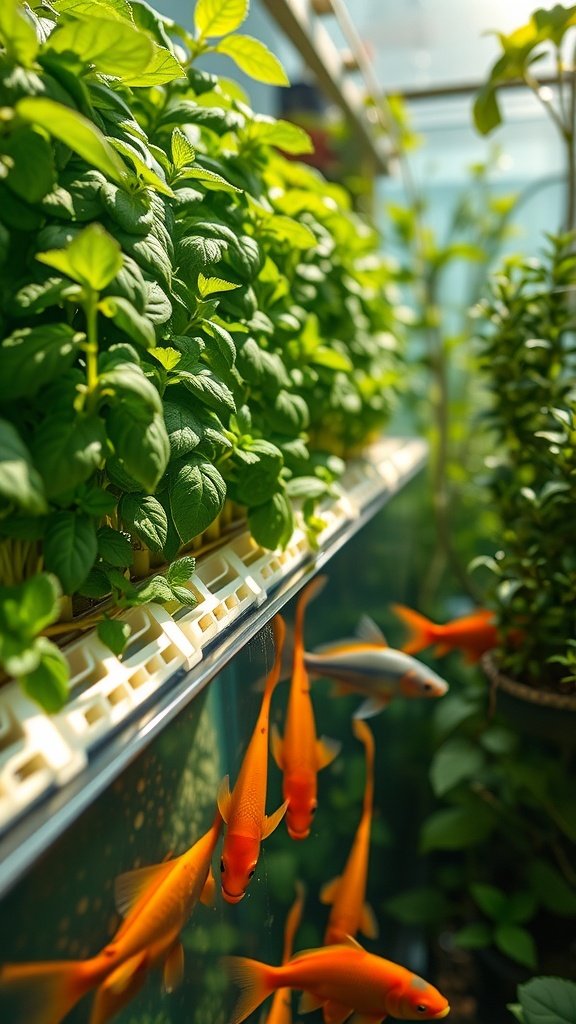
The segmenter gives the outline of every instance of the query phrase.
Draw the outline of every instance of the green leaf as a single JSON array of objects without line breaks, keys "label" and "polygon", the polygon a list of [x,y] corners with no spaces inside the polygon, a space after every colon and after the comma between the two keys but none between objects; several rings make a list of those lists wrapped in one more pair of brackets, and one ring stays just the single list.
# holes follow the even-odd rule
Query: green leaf
[{"label": "green leaf", "polygon": [[112,296],[106,296],[99,304],[98,309],[112,320],[125,334],[138,344],[147,349],[155,348],[156,343],[156,337],[153,324],[147,317],[139,314],[130,301],[122,297]]},{"label": "green leaf", "polygon": [[123,495],[119,502],[118,511],[119,519],[125,529],[139,538],[153,553],[162,553],[167,537],[168,525],[166,513],[158,500],[152,496],[131,493]]},{"label": "green leaf", "polygon": [[137,604],[145,604],[153,602],[166,603],[174,600],[174,595],[171,587],[163,576],[157,575],[148,580],[143,586],[138,589]]},{"label": "green leaf", "polygon": [[289,85],[289,81],[281,63],[275,55],[260,41],[250,36],[234,35],[221,40],[214,48],[218,52],[226,55],[233,59],[239,68],[251,77],[266,84],[284,86]]},{"label": "green leaf", "polygon": [[150,194],[146,192],[131,193],[111,182],[105,182],[101,185],[99,196],[109,216],[124,230],[137,234],[146,234],[154,224],[154,211],[152,206]]},{"label": "green leaf", "polygon": [[194,148],[184,133],[179,127],[174,127],[171,138],[171,155],[172,161],[176,169],[180,169],[193,163],[196,157]]},{"label": "green leaf", "polygon": [[95,291],[102,291],[122,269],[123,260],[121,248],[117,241],[97,223],[93,223],[79,233],[66,248],[51,250],[35,255],[39,261],[60,271],[79,283],[84,285]]},{"label": "green leaf", "polygon": [[33,465],[30,454],[13,425],[5,420],[0,420],[0,496],[33,515],[40,515],[48,510],[42,478]]},{"label": "green leaf", "polygon": [[281,433],[296,435],[308,427],[310,419],[308,405],[304,398],[299,395],[281,389],[267,409],[266,414],[266,421],[272,429]]},{"label": "green leaf", "polygon": [[0,346],[0,399],[8,400],[33,396],[49,382],[61,376],[74,360],[84,336],[65,323],[53,323],[31,328],[27,327],[18,330],[3,340]]},{"label": "green leaf", "polygon": [[7,163],[6,157],[11,165],[5,181],[11,190],[23,199],[31,203],[37,203],[52,190],[55,182],[55,175],[52,148],[47,138],[37,130],[24,125],[20,130],[16,130],[7,136],[0,145],[0,162]]},{"label": "green leaf", "polygon": [[187,169],[182,175],[183,180],[187,179],[198,180],[203,184],[205,188],[211,191],[223,191],[232,194],[241,194],[243,190],[229,182],[226,178],[214,171],[196,165]]},{"label": "green leaf", "polygon": [[469,949],[484,948],[490,945],[492,941],[492,930],[488,924],[484,922],[476,922],[465,926],[454,934],[453,939],[454,943],[458,946]]},{"label": "green leaf", "polygon": [[266,232],[279,239],[288,242],[291,247],[304,250],[316,247],[318,243],[316,237],[310,229],[293,218],[283,215],[275,214],[265,221],[263,226]]},{"label": "green leaf", "polygon": [[281,387],[289,385],[289,381],[283,361],[279,355],[262,348],[258,344],[255,339],[248,337],[238,352],[237,359],[238,367],[242,375],[249,384],[261,386],[269,395],[279,391]]},{"label": "green leaf", "polygon": [[496,90],[488,82],[479,92],[473,104],[473,118],[476,128],[481,134],[485,135],[489,134],[500,125],[502,120],[496,93]]},{"label": "green leaf", "polygon": [[216,467],[203,457],[192,455],[186,465],[182,466],[174,478],[170,488],[170,507],[175,526],[183,543],[202,533],[214,520],[222,509],[226,495],[226,485]]},{"label": "green leaf", "polygon": [[254,460],[240,467],[239,478],[235,488],[236,499],[241,503],[251,507],[259,505],[270,500],[279,488],[278,478],[283,465],[283,457],[281,451],[269,442],[256,440],[251,443],[248,450]]},{"label": "green leaf", "polygon": [[528,868],[528,876],[531,889],[540,903],[547,909],[562,916],[569,916],[576,915],[576,890],[569,885],[557,869],[545,860],[539,860],[531,863]]},{"label": "green leaf", "polygon": [[24,120],[42,127],[51,135],[67,145],[87,162],[118,184],[128,186],[133,179],[130,173],[107,139],[97,127],[83,115],[62,104],[48,98],[34,96],[21,99],[16,105],[16,114]]},{"label": "green leaf", "polygon": [[353,367],[352,363],[348,357],[343,353],[335,349],[322,345],[318,345],[309,355],[310,362],[333,370],[348,373],[352,371]]},{"label": "green leaf", "polygon": [[56,646],[45,637],[41,637],[35,642],[40,645],[41,653],[40,661],[36,669],[21,677],[20,681],[25,693],[39,704],[47,713],[54,713],[60,710],[66,702],[68,695],[69,667],[65,657]]},{"label": "green leaf", "polygon": [[79,506],[83,511],[97,519],[100,519],[113,513],[116,507],[118,499],[112,492],[98,487],[86,486],[77,495],[76,499]]},{"label": "green leaf", "polygon": [[166,573],[167,581],[173,586],[178,586],[183,585],[189,581],[195,570],[196,566],[196,559],[190,556],[186,556],[171,563]]},{"label": "green leaf", "polygon": [[207,367],[200,367],[196,373],[181,372],[177,375],[183,385],[207,406],[218,412],[233,412],[235,408],[234,398],[229,388]]},{"label": "green leaf", "polygon": [[169,440],[172,458],[177,458],[188,454],[198,446],[204,434],[204,425],[194,414],[190,408],[190,403],[167,400],[164,404],[164,417]]},{"label": "green leaf", "polygon": [[96,416],[75,416],[69,412],[66,416],[57,414],[48,417],[44,421],[33,442],[32,450],[36,463],[41,469],[47,496],[52,497],[69,491],[87,480],[101,465],[106,453],[106,436],[102,420]]},{"label": "green leaf", "polygon": [[572,1024],[576,1019],[576,982],[554,977],[536,977],[525,984],[519,986],[518,994],[524,1013],[526,1024]]},{"label": "green leaf", "polygon": [[33,26],[25,14],[18,0],[4,0],[0,5],[0,36],[9,56],[16,64],[21,64],[25,67],[31,67],[39,49],[39,43]]},{"label": "green leaf", "polygon": [[304,129],[293,123],[282,119],[278,120],[263,115],[259,115],[247,126],[246,135],[250,140],[254,139],[265,144],[276,146],[283,151],[292,155],[302,155],[314,152],[314,145],[312,139]]},{"label": "green leaf", "polygon": [[129,624],[116,619],[110,619],[106,618],[97,625],[97,634],[102,643],[117,656],[121,655],[130,637],[131,631]]},{"label": "green leaf", "polygon": [[133,555],[130,539],[124,534],[106,524],[98,529],[97,537],[98,551],[98,555],[107,563],[113,566],[120,567],[126,567],[131,564]]},{"label": "green leaf", "polygon": [[131,477],[145,489],[151,492],[156,488],[167,467],[170,456],[170,445],[162,414],[154,413],[151,417],[147,408],[134,401],[128,401],[124,398],[110,408],[106,418],[108,435],[114,445],[115,453]]},{"label": "green leaf", "polygon": [[201,271],[198,276],[198,291],[201,298],[205,299],[214,294],[221,292],[234,290],[242,286],[236,283],[232,283],[216,277],[205,277]]},{"label": "green leaf", "polygon": [[127,73],[123,76],[125,85],[133,88],[142,87],[148,87],[165,84],[185,76],[185,72],[182,66],[169,49],[161,45],[153,44],[152,56],[144,69],[131,74]]},{"label": "green leaf", "polygon": [[483,842],[491,832],[493,825],[492,815],[482,807],[474,805],[454,807],[436,812],[427,819],[422,827],[420,843],[422,852],[427,852],[434,849],[462,849]]},{"label": "green leaf", "polygon": [[484,764],[484,756],[481,749],[471,741],[463,738],[449,739],[436,753],[430,767],[430,780],[436,796],[442,796],[462,781],[473,778],[480,772]]},{"label": "green leaf", "polygon": [[[510,924],[501,924],[496,927],[494,934],[494,940],[497,947],[505,954],[517,962],[532,969],[536,967],[537,959],[536,947],[532,936],[523,928]],[[558,1018],[554,1018],[555,1024]],[[540,1023],[543,1018],[539,1018]]]},{"label": "green leaf", "polygon": [[526,1020],[522,1009],[520,1004],[513,1004],[509,1003],[505,1006],[512,1014],[520,1024],[526,1024]]},{"label": "green leaf", "polygon": [[470,891],[475,901],[480,908],[485,913],[496,921],[500,921],[506,918],[506,914],[508,902],[506,894],[493,886],[484,884],[470,884]]},{"label": "green leaf", "polygon": [[291,538],[294,528],[294,521],[291,503],[284,493],[279,492],[274,495],[270,501],[249,510],[248,517],[250,531],[256,541],[264,547],[272,550],[285,547]]},{"label": "green leaf", "polygon": [[196,29],[201,39],[224,35],[234,31],[243,23],[247,16],[249,7],[249,0],[197,0],[194,12],[194,21]]},{"label": "green leaf", "polygon": [[172,198],[175,195],[169,185],[160,177],[158,173],[144,161],[135,146],[123,139],[115,138],[110,139],[113,148],[126,157],[132,164],[139,180],[145,185],[153,189],[157,192]]},{"label": "green leaf", "polygon": [[46,45],[47,49],[59,53],[72,52],[87,64],[93,65],[95,70],[105,75],[111,75],[122,80],[146,69],[152,57],[153,51],[153,41],[143,32],[127,21],[102,17],[96,9],[88,20],[68,19],[59,23],[49,37]]},{"label": "green leaf", "polygon": [[442,920],[446,910],[446,900],[442,893],[435,888],[423,886],[411,889],[398,894],[390,899],[386,900],[383,905],[386,912],[403,923],[423,925],[427,926],[437,924]]},{"label": "green leaf", "polygon": [[70,595],[77,591],[87,576],[95,561],[97,554],[96,526],[93,520],[85,516],[69,511],[54,512],[48,519],[44,540],[44,553],[46,569],[56,575],[61,582],[64,593]]}]

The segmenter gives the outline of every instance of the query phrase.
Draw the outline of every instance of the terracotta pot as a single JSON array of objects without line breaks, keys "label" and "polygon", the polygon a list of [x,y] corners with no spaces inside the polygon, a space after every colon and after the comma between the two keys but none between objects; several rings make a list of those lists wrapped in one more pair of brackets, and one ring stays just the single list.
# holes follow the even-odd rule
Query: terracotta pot
[{"label": "terracotta pot", "polygon": [[492,685],[494,704],[498,711],[519,731],[532,735],[555,741],[563,746],[572,746],[576,744],[576,695],[564,695],[541,689],[512,679],[500,672],[494,652],[490,651],[483,655],[481,664]]}]

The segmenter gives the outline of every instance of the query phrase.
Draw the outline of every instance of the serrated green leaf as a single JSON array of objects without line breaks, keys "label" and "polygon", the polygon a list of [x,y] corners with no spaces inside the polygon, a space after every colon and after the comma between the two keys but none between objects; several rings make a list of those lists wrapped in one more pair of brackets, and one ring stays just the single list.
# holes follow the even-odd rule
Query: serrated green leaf
[{"label": "serrated green leaf", "polygon": [[269,85],[287,86],[290,82],[280,61],[261,41],[250,36],[242,35],[233,35],[223,39],[213,48],[218,52],[226,55],[233,59],[237,66],[250,77]]},{"label": "serrated green leaf", "polygon": [[279,492],[274,495],[270,501],[249,510],[248,517],[250,531],[256,541],[264,547],[272,550],[285,547],[289,541],[294,529],[294,520],[292,506],[285,493]]},{"label": "serrated green leaf", "polygon": [[81,231],[66,248],[51,250],[36,254],[36,258],[44,264],[53,267],[73,280],[96,291],[102,291],[121,270],[123,263],[121,248],[114,238],[98,224],[94,223]]},{"label": "serrated green leaf", "polygon": [[576,982],[564,979],[552,977],[539,977],[532,979],[524,985],[519,985],[518,994],[524,1014],[525,1024],[572,1024],[576,1019]]},{"label": "serrated green leaf", "polygon": [[229,182],[226,178],[219,174],[206,168],[195,165],[192,167],[188,167],[182,175],[182,180],[192,179],[201,182],[206,189],[214,191],[223,191],[232,194],[241,194],[243,190]]},{"label": "serrated green leaf", "polygon": [[42,478],[34,466],[29,452],[13,425],[5,420],[0,420],[0,494],[3,498],[33,515],[39,515],[47,511],[47,503]]},{"label": "serrated green leaf", "polygon": [[147,349],[155,348],[156,343],[156,337],[153,324],[147,317],[141,315],[126,298],[115,296],[108,296],[101,300],[98,307],[101,312],[108,317],[129,337],[138,344]]},{"label": "serrated green leaf", "polygon": [[182,457],[197,448],[204,435],[204,424],[194,415],[188,403],[168,400],[164,402],[164,418],[169,439],[172,458]]},{"label": "serrated green leaf", "polygon": [[65,657],[58,648],[45,637],[41,637],[36,642],[40,647],[41,655],[39,664],[33,671],[21,677],[20,682],[26,694],[40,705],[47,713],[54,713],[60,710],[66,702],[68,695],[69,667]]},{"label": "serrated green leaf", "polygon": [[178,374],[179,379],[185,387],[208,407],[222,413],[235,411],[235,404],[233,395],[227,385],[214,375],[208,367],[200,367],[194,374],[182,371]]},{"label": "serrated green leaf", "polygon": [[23,397],[32,397],[48,383],[59,376],[73,363],[84,336],[65,323],[53,323],[35,327],[28,327],[18,330],[3,340],[0,346],[0,399],[8,400]]},{"label": "serrated green leaf", "polygon": [[190,556],[186,556],[171,563],[166,573],[166,578],[171,585],[183,585],[189,581],[196,568],[196,559]]},{"label": "serrated green leaf", "polygon": [[280,119],[276,120],[264,115],[259,115],[247,125],[246,136],[251,140],[255,139],[262,143],[275,146],[283,151],[292,155],[302,155],[314,152],[314,144],[309,134],[301,127],[291,122]]},{"label": "serrated green leaf", "polygon": [[41,126],[52,136],[63,142],[90,164],[119,185],[129,185],[133,177],[102,132],[82,114],[62,104],[48,98],[34,96],[21,99],[16,105],[16,114],[25,121]]},{"label": "serrated green leaf", "polygon": [[137,176],[142,183],[159,193],[167,196],[173,198],[174,194],[170,186],[159,175],[159,174],[144,161],[134,146],[123,139],[111,138],[110,141],[113,148],[126,157],[132,164]]},{"label": "serrated green leaf", "polygon": [[267,442],[253,441],[250,446],[250,455],[255,457],[251,464],[243,465],[238,475],[238,480],[235,486],[235,497],[240,503],[252,507],[268,502],[279,489],[279,477],[283,464],[283,457],[279,449]]},{"label": "serrated green leaf", "polygon": [[60,511],[50,515],[47,521],[44,543],[44,557],[46,569],[56,575],[61,582],[64,593],[70,595],[76,592],[86,578],[96,559],[97,551],[96,525],[91,518],[68,511]]},{"label": "serrated green leaf", "polygon": [[317,243],[316,237],[310,229],[296,220],[290,217],[278,214],[273,214],[265,221],[263,226],[266,232],[281,240],[288,242],[290,246],[299,249],[305,250],[316,247]]},{"label": "serrated green leaf", "polygon": [[241,287],[236,283],[232,283],[216,277],[205,277],[201,271],[198,276],[198,291],[201,298],[205,299],[220,292],[231,291]]},{"label": "serrated green leaf", "polygon": [[224,35],[234,31],[243,23],[247,16],[249,7],[249,0],[198,0],[194,12],[194,20],[196,29],[201,39]]},{"label": "serrated green leaf", "polygon": [[179,469],[170,486],[170,507],[175,525],[183,544],[202,533],[214,520],[219,514],[223,506],[226,495],[226,486],[217,468],[201,455],[191,455],[187,464]]},{"label": "serrated green leaf", "polygon": [[129,624],[116,619],[105,619],[97,625],[97,634],[102,643],[117,656],[121,655],[130,637],[131,631]]},{"label": "serrated green leaf", "polygon": [[124,84],[132,88],[157,86],[168,83],[185,76],[185,71],[177,59],[167,47],[154,43],[151,57],[144,69],[133,73],[124,73]]},{"label": "serrated green leaf", "polygon": [[154,491],[167,467],[170,456],[170,445],[162,414],[155,413],[151,416],[144,410],[139,411],[136,403],[121,401],[108,410],[106,421],[108,434],[114,446],[116,455],[121,461],[132,478],[148,491]]},{"label": "serrated green leaf", "polygon": [[157,575],[148,580],[143,586],[138,588],[137,604],[142,604],[154,602],[163,603],[167,603],[174,600],[174,595],[171,587],[163,576]]},{"label": "serrated green leaf", "polygon": [[184,133],[179,127],[174,127],[171,138],[171,155],[173,164],[178,170],[193,163],[196,157],[194,148]]},{"label": "serrated green leaf", "polygon": [[145,543],[152,552],[161,553],[167,538],[168,526],[166,512],[158,500],[154,496],[132,493],[123,495],[119,502],[118,511],[119,520],[124,528]]},{"label": "serrated green leaf", "polygon": [[197,605],[198,601],[193,592],[189,589],[187,587],[176,584],[171,585],[174,598],[180,602],[183,606],[193,607]]}]

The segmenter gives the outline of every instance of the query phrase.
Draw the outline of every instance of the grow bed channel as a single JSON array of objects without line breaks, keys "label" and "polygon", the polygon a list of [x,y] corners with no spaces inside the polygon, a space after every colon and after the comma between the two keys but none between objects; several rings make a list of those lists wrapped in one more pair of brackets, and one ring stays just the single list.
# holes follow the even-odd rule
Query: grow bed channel
[{"label": "grow bed channel", "polygon": [[298,591],[424,464],[427,446],[420,439],[385,439],[371,446],[364,457],[350,461],[341,482],[341,494],[323,504],[319,511],[326,524],[319,537],[319,550],[313,550],[302,527],[298,526],[284,552],[269,552],[258,546],[246,530],[200,559],[190,583],[198,604],[169,613],[161,606],[153,604],[132,609],[122,617],[131,625],[131,638],[121,661],[112,654],[92,631],[63,648],[70,665],[71,697],[61,712],[49,717],[26,697],[15,682],[0,689],[0,894],[7,890],[152,739]]}]

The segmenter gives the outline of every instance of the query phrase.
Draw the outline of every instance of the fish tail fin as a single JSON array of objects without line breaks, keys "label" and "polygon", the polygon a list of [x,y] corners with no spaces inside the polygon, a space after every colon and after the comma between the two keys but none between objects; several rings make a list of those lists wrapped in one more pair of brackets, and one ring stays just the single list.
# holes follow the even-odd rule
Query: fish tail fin
[{"label": "fish tail fin", "polygon": [[28,1024],[59,1024],[81,997],[97,983],[86,968],[90,961],[56,961],[25,964],[5,964],[0,970],[0,1000],[9,1013],[5,1020],[24,1022]]},{"label": "fish tail fin", "polygon": [[221,959],[234,983],[240,988],[241,992],[230,1018],[230,1024],[241,1024],[276,988],[272,974],[273,970],[269,965],[245,957],[229,956]]},{"label": "fish tail fin", "polygon": [[401,604],[391,604],[392,610],[410,631],[407,640],[401,648],[404,653],[415,654],[432,644],[437,638],[437,626],[421,614]]}]

